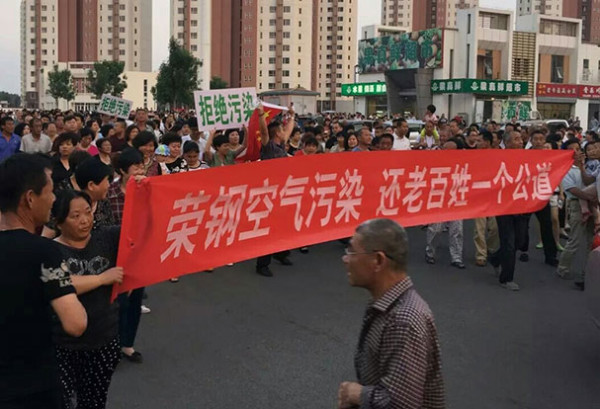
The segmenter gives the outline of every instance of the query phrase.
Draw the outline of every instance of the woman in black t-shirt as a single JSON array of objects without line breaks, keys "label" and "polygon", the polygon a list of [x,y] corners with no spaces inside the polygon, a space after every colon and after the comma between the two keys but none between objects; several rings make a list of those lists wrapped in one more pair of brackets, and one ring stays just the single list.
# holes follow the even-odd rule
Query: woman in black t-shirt
[{"label": "woman in black t-shirt", "polygon": [[122,282],[123,272],[116,264],[120,227],[92,229],[94,222],[90,198],[86,193],[70,190],[60,191],[52,210],[61,234],[54,240],[60,244],[61,253],[70,269],[73,285],[88,315],[88,328],[80,338],[67,335],[59,324],[55,325],[54,332],[57,359],[59,364],[64,406],[69,408],[75,395],[78,407],[104,408],[112,375],[120,359],[120,346],[118,338],[118,304],[110,301],[112,284]]},{"label": "woman in black t-shirt", "polygon": [[53,158],[52,178],[55,186],[60,184],[65,179],[69,178],[72,173],[69,163],[69,158],[78,142],[78,135],[74,133],[62,133],[55,141],[53,151],[55,155]]}]

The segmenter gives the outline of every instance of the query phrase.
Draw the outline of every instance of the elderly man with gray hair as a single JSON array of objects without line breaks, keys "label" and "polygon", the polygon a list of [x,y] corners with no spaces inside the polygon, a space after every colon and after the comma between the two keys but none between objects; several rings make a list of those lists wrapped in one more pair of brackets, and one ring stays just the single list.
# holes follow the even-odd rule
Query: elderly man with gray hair
[{"label": "elderly man with gray hair", "polygon": [[444,408],[444,385],[442,376],[440,347],[433,315],[427,303],[420,297],[407,274],[408,240],[405,230],[394,221],[387,219],[375,219],[363,223],[356,230],[343,257],[343,261],[347,269],[350,285],[367,289],[373,297],[366,311],[355,357],[355,366],[358,382],[342,382],[338,392],[338,405],[339,409],[356,407],[377,409],[390,408],[408,408],[439,409]]}]

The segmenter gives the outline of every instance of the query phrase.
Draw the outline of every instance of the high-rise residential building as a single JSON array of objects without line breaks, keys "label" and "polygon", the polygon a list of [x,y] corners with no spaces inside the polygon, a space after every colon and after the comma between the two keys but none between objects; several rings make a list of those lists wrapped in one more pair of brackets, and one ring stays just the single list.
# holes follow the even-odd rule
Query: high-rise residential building
[{"label": "high-rise residential building", "polygon": [[519,15],[540,14],[552,16],[560,16],[570,18],[582,19],[582,37],[583,41],[600,44],[600,9],[597,0],[519,0],[517,10]]},{"label": "high-rise residential building", "polygon": [[[204,62],[202,76],[209,79],[214,76],[222,78],[230,87],[256,87],[258,92],[301,87],[319,92],[322,100],[333,102],[341,98],[341,84],[352,81],[357,52],[357,4],[343,0],[171,0],[171,34],[197,58]],[[209,17],[210,22],[203,22],[200,15]]]},{"label": "high-rise residential building", "polygon": [[121,61],[125,63],[125,71],[152,71],[152,0],[97,0],[98,6],[98,60],[108,60]]},{"label": "high-rise residential building", "polygon": [[112,60],[125,62],[125,71],[152,71],[152,0],[21,0],[21,90],[26,106],[33,108],[39,106],[43,84],[48,72],[58,63],[85,62],[89,63],[101,60]]},{"label": "high-rise residential building", "polygon": [[457,10],[471,8],[479,5],[479,0],[382,0],[382,24],[389,26],[397,26],[401,27],[407,31],[417,31],[435,27],[446,28],[456,28]]},{"label": "high-rise residential building", "polygon": [[201,65],[198,72],[198,77],[201,89],[208,89],[211,75],[211,27],[212,23],[211,12],[213,0],[171,0],[171,36],[175,38],[178,42],[201,62]]},{"label": "high-rise residential building", "polygon": [[[563,0],[519,0],[518,2],[517,9],[518,15],[541,14],[549,15],[554,16],[563,16]],[[568,3],[576,4],[579,0],[569,0]]]},{"label": "high-rise residential building", "polygon": [[312,42],[314,30],[312,22],[313,16],[313,0],[259,0],[257,20],[258,25],[257,36],[257,60],[247,64],[257,64],[257,73],[256,84],[258,92],[266,90],[295,88],[300,87],[310,90],[312,83],[311,61],[313,57],[312,48]]},{"label": "high-rise residential building", "polygon": [[407,31],[412,31],[412,10],[413,0],[382,0],[382,11],[381,24],[387,26],[396,26],[404,28]]},{"label": "high-rise residential building", "polygon": [[21,4],[21,94],[26,107],[35,108],[38,104],[42,78],[40,72],[51,69],[58,62],[58,32],[57,27],[59,11],[56,0],[23,0]]},{"label": "high-rise residential building", "polygon": [[352,100],[352,98],[341,98],[341,84],[353,82],[354,76],[354,67],[357,61],[358,19],[358,7],[357,2],[350,2],[342,0],[314,0],[314,22],[313,63],[312,88],[320,93],[321,110],[336,109],[339,101]]}]

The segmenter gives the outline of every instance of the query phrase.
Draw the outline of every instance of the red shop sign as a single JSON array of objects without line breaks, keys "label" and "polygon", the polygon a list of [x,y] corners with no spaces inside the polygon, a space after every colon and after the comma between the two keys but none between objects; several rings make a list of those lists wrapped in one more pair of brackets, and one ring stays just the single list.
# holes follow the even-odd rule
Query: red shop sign
[{"label": "red shop sign", "polygon": [[574,84],[563,84],[541,83],[537,83],[537,97],[548,97],[571,98],[577,98],[579,95],[579,86]]}]

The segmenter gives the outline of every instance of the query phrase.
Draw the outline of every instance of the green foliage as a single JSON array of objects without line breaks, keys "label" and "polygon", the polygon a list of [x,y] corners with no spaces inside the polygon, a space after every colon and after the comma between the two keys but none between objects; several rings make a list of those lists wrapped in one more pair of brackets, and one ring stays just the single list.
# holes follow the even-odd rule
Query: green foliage
[{"label": "green foliage", "polygon": [[156,86],[151,91],[155,99],[159,104],[164,105],[169,104],[171,108],[186,107],[192,107],[194,104],[193,92],[199,89],[198,70],[202,63],[189,52],[178,44],[174,38],[171,38],[169,45],[169,56],[167,61],[163,62],[160,67]]},{"label": "green foliage", "polygon": [[120,97],[125,89],[127,88],[126,77],[122,76],[125,64],[123,62],[115,61],[102,61],[100,62],[95,62],[93,68],[88,73],[88,83],[87,85],[88,91],[92,93],[96,99],[100,99],[103,94],[109,94],[113,96]]},{"label": "green foliage", "polygon": [[11,107],[20,107],[21,105],[21,98],[19,95],[10,93],[8,92],[0,91],[0,101],[7,101],[10,108]]},{"label": "green foliage", "polygon": [[217,76],[213,76],[211,79],[210,84],[210,89],[221,89],[228,88],[228,85],[226,81],[225,81],[221,78]]},{"label": "green foliage", "polygon": [[69,69],[59,70],[55,64],[53,71],[49,72],[48,77],[48,81],[49,85],[47,93],[54,98],[57,104],[59,99],[64,99],[68,102],[75,98],[75,91],[72,82],[72,75]]}]

